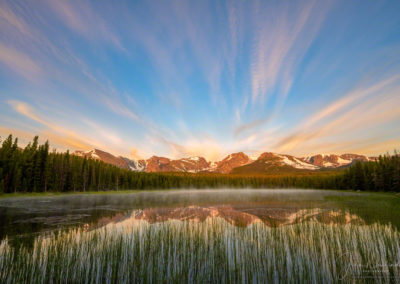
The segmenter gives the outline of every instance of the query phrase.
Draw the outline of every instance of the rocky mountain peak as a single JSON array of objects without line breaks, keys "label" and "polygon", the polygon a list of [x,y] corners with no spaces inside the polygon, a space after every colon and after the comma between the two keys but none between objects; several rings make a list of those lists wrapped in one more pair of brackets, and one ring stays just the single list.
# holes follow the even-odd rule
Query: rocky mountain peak
[{"label": "rocky mountain peak", "polygon": [[278,157],[275,153],[269,152],[265,152],[261,154],[260,155],[257,159],[257,160],[270,159],[277,159]]},{"label": "rocky mountain peak", "polygon": [[227,156],[224,159],[217,163],[215,171],[221,173],[227,173],[231,172],[233,168],[241,166],[248,164],[253,161],[251,158],[242,152],[237,152],[239,153],[234,153]]}]

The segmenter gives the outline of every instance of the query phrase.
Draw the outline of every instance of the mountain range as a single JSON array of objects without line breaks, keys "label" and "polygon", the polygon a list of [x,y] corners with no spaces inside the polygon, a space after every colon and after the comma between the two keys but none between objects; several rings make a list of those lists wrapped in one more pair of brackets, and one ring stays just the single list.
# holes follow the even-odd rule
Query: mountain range
[{"label": "mountain range", "polygon": [[200,156],[177,159],[170,159],[165,157],[153,156],[148,159],[135,160],[120,156],[115,156],[107,152],[98,149],[94,149],[89,151],[74,151],[73,155],[99,160],[116,166],[138,172],[168,172],[215,173],[226,174],[230,173],[237,174],[262,173],[271,173],[300,171],[313,171],[346,167],[357,161],[365,161],[376,160],[376,157],[368,157],[363,155],[353,154],[331,155],[320,154],[307,157],[297,157],[290,155],[267,152],[263,153],[256,158],[252,158],[242,152],[234,153],[230,154],[220,161],[212,162],[208,161],[204,158]]}]

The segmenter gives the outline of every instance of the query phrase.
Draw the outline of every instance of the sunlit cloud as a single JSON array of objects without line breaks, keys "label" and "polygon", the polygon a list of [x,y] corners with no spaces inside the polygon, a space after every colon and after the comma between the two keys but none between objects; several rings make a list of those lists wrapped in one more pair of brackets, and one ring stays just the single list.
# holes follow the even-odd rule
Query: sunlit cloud
[{"label": "sunlit cloud", "polygon": [[310,142],[320,140],[323,145],[323,138],[332,137],[345,148],[343,143],[346,143],[346,138],[362,131],[366,134],[377,135],[373,132],[373,127],[377,126],[390,132],[392,130],[390,126],[385,126],[385,124],[398,120],[400,117],[400,109],[396,106],[400,104],[400,97],[396,95],[400,90],[400,76],[395,76],[371,86],[353,91],[339,99],[333,102],[323,109],[311,116],[301,124],[287,136],[277,142],[277,151],[290,151],[302,148],[302,151],[313,151],[311,147],[307,146]]},{"label": "sunlit cloud", "polygon": [[32,109],[29,105],[23,102],[13,100],[9,100],[8,103],[10,105],[19,113],[24,115],[29,118],[46,126],[50,127],[54,127],[52,124],[42,119],[35,114]]},{"label": "sunlit cloud", "polygon": [[137,160],[143,159],[143,155],[141,154],[141,150],[140,150],[136,148],[131,148],[130,153],[130,154],[129,158]]},{"label": "sunlit cloud", "polygon": [[381,91],[385,87],[394,82],[400,79],[400,76],[397,75],[390,78],[367,88],[358,89],[344,96],[340,99],[332,103],[326,107],[309,118],[301,128],[306,129],[321,121],[325,118],[335,114],[341,111],[356,101],[363,98],[373,94],[380,95],[375,93]]},{"label": "sunlit cloud", "polygon": [[86,150],[92,149],[92,145],[86,143],[80,139],[77,139],[76,137],[64,134],[58,134],[47,130],[39,129],[34,132],[21,130],[12,128],[0,127],[0,132],[2,140],[10,134],[15,138],[18,138],[19,146],[22,147],[26,146],[30,142],[31,142],[34,136],[38,135],[41,143],[43,143],[47,140],[49,141],[52,149],[56,149],[58,145],[61,148],[57,149],[63,151],[70,149],[73,150],[77,149]]},{"label": "sunlit cloud", "polygon": [[27,144],[33,137],[31,132],[18,129],[17,129],[5,127],[0,126],[0,140],[1,142],[5,140],[8,135],[12,134],[14,139],[17,138],[19,143]]},{"label": "sunlit cloud", "polygon": [[123,140],[118,134],[113,131],[109,129],[105,129],[104,126],[102,126],[92,121],[90,121],[86,119],[82,119],[82,123],[83,122],[90,127],[90,129],[94,131],[100,139],[108,144],[111,144],[117,146],[122,144]]},{"label": "sunlit cloud", "polygon": [[199,139],[182,141],[184,144],[175,143],[177,142],[170,141],[164,138],[158,138],[158,140],[169,148],[169,157],[174,158],[181,158],[191,156],[202,156],[207,159],[211,161],[219,160],[225,151],[221,147],[221,145],[217,142],[211,139],[203,137],[197,138]]},{"label": "sunlit cloud", "polygon": [[363,144],[361,140],[359,144],[356,143],[349,145],[349,149],[354,152],[365,153],[375,153],[375,155],[387,154],[388,153],[393,154],[393,150],[394,151],[400,152],[400,138],[397,139],[389,139],[382,141],[379,140],[381,139],[375,139],[375,141]]},{"label": "sunlit cloud", "polygon": [[[13,107],[15,111],[36,122],[46,127],[36,131],[39,133],[34,133],[31,135],[35,135],[40,133],[44,135],[48,139],[55,143],[55,144],[64,146],[64,148],[75,150],[78,149],[83,150],[87,150],[95,147],[106,148],[104,144],[98,142],[102,140],[95,140],[92,138],[86,138],[86,135],[68,129],[63,126],[51,121],[47,119],[42,115],[38,115],[35,110],[29,104],[19,101],[11,100],[7,102]],[[112,135],[106,137],[108,141],[113,140]],[[103,132],[103,138],[107,135]],[[99,131],[99,127],[95,130]],[[108,148],[112,149],[108,144]],[[95,125],[90,125],[93,127]]]}]

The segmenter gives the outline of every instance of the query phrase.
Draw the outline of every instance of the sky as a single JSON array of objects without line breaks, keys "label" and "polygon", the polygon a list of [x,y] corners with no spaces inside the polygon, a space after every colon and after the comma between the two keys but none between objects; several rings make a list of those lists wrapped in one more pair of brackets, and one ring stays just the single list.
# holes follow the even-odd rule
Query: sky
[{"label": "sky", "polygon": [[172,0],[132,1],[64,1],[60,0],[10,1],[0,0],[0,135],[3,139],[10,133],[19,138],[20,144],[26,144],[36,135],[59,151],[100,149],[135,159],[156,155],[174,158],[200,155],[213,162],[231,153],[242,151],[253,157],[265,151],[304,156],[322,153],[353,153],[376,155],[400,148],[400,1],[210,1]]}]

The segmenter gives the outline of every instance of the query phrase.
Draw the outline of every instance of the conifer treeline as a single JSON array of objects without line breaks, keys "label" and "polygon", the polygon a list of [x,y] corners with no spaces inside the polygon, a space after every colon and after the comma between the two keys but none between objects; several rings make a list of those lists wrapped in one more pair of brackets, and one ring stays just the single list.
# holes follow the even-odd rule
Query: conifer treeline
[{"label": "conifer treeline", "polygon": [[349,188],[357,190],[376,191],[389,191],[400,192],[400,155],[395,151],[394,155],[388,155],[380,156],[377,161],[373,162],[357,162],[346,170],[343,177],[343,181]]},{"label": "conifer treeline", "polygon": [[137,173],[96,160],[84,158],[72,155],[68,152],[64,153],[50,152],[48,142],[39,146],[37,137],[23,149],[18,148],[18,141],[10,136],[3,141],[0,150],[0,193],[25,192],[55,192],[139,189],[195,188],[216,188],[220,187],[241,188],[291,187],[329,189],[349,189],[383,191],[395,191],[400,192],[400,159],[399,155],[380,157],[377,162],[357,163],[345,171],[338,171],[298,174],[271,176],[250,176],[211,174],[168,173]]}]

